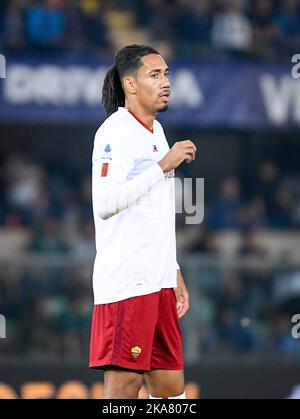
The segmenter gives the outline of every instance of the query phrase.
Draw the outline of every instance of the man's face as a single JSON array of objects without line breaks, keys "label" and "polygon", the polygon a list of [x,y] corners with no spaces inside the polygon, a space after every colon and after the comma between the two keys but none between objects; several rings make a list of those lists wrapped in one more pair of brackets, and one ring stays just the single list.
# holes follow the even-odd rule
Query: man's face
[{"label": "man's face", "polygon": [[166,63],[160,55],[155,54],[151,54],[141,59],[143,64],[138,70],[135,77],[136,95],[137,100],[143,108],[154,114],[167,110],[170,92],[169,70]]}]

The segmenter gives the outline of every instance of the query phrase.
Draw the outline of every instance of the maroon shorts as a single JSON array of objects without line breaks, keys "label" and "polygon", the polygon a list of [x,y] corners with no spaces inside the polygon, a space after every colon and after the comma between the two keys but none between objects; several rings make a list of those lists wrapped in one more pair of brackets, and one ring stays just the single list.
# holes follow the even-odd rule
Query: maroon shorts
[{"label": "maroon shorts", "polygon": [[133,370],[149,371],[153,369],[183,370],[183,362],[182,337],[177,313],[175,292],[171,287],[151,294],[134,297],[114,303],[95,305],[93,313],[90,348],[90,368],[99,368],[111,365]]}]

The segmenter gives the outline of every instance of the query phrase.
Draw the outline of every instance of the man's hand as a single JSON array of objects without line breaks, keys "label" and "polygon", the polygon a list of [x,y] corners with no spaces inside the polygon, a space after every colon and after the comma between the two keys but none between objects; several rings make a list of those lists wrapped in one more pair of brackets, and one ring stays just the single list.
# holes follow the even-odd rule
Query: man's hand
[{"label": "man's hand", "polygon": [[183,317],[187,311],[189,307],[189,296],[180,270],[177,270],[177,288],[173,289],[175,290],[175,292],[177,303],[177,311],[178,317],[179,319]]},{"label": "man's hand", "polygon": [[197,150],[195,145],[189,139],[184,141],[176,142],[170,150],[164,157],[163,159],[158,162],[164,173],[176,168],[185,160],[188,164],[193,160],[195,160],[195,155]]}]

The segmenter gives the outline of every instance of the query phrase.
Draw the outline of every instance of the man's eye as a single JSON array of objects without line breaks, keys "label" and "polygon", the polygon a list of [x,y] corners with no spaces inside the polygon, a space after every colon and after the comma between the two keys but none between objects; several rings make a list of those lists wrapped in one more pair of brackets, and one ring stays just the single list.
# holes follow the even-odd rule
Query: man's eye
[{"label": "man's eye", "polygon": [[158,78],[158,73],[154,74],[150,77],[157,78]]}]

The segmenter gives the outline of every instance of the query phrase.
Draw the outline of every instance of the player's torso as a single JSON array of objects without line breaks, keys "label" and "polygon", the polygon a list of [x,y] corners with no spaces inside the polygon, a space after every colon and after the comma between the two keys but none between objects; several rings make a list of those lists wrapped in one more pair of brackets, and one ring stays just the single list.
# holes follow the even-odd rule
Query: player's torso
[{"label": "player's torso", "polygon": [[169,150],[169,146],[162,130],[156,129],[155,128],[153,133],[148,132],[144,127],[135,126],[133,130],[133,134],[135,139],[137,150],[136,158],[135,162],[136,162],[135,166],[132,170],[128,178],[129,180],[141,173],[151,165],[154,161],[159,162],[167,154]]}]

